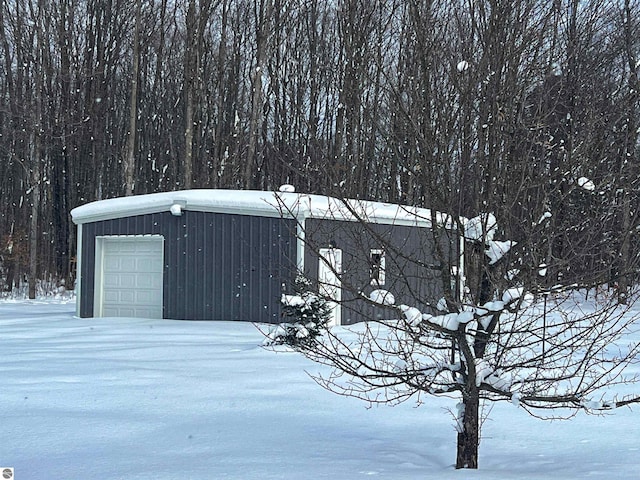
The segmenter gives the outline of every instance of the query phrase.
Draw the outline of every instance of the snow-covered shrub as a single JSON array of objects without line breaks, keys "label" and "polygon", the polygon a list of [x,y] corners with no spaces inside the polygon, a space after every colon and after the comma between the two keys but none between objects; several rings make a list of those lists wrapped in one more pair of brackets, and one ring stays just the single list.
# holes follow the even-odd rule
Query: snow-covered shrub
[{"label": "snow-covered shrub", "polygon": [[268,335],[268,343],[272,345],[283,345],[296,346],[310,343],[326,329],[330,313],[330,307],[325,299],[311,290],[311,283],[305,277],[297,276],[294,286],[294,294],[290,295],[283,294],[281,298],[283,319],[287,321],[276,326]]}]

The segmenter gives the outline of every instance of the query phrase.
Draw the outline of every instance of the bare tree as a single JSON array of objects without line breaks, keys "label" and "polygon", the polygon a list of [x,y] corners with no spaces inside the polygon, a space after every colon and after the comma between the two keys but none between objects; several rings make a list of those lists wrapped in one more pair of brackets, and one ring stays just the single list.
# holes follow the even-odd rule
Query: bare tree
[{"label": "bare tree", "polygon": [[[372,238],[387,255],[385,288],[355,281],[352,273],[328,263],[334,274],[329,284],[318,279],[316,294],[324,294],[327,301],[341,304],[344,309],[355,300],[386,308],[386,320],[380,320],[381,310],[371,310],[367,322],[357,329],[330,328],[321,335],[291,344],[293,348],[313,360],[333,368],[331,375],[316,377],[319,383],[330,391],[376,403],[395,403],[413,399],[420,404],[428,396],[451,397],[455,403],[451,409],[456,419],[457,439],[456,468],[477,468],[482,406],[485,402],[508,401],[539,417],[555,418],[571,416],[577,411],[600,412],[640,402],[640,395],[620,398],[610,393],[618,384],[640,384],[640,378],[625,376],[624,369],[638,359],[640,344],[625,337],[639,319],[619,306],[615,295],[603,295],[585,304],[583,287],[591,296],[598,285],[557,285],[549,289],[540,289],[528,275],[514,272],[525,265],[525,248],[519,248],[514,242],[497,240],[498,225],[493,214],[484,214],[469,220],[457,220],[407,208],[418,219],[432,218],[432,228],[421,231],[424,249],[412,251],[407,240],[401,245],[395,244],[361,213],[366,210],[352,201],[345,201],[335,208],[358,216],[351,246],[363,245],[364,252],[352,253],[348,264],[356,271],[357,257],[368,257],[367,238]],[[473,292],[473,284],[464,284],[464,294],[458,296],[450,286],[462,281],[466,273],[451,250],[458,242],[443,243],[437,238],[458,228],[466,243],[481,245],[475,251],[482,255],[480,276],[492,281],[488,291],[485,282],[480,282]],[[420,278],[425,281],[424,259],[434,258],[447,266],[427,282],[440,281],[442,298],[436,302],[415,287]],[[304,228],[305,248],[315,252],[328,247],[311,227]],[[341,285],[342,295],[330,294],[332,285]],[[352,227],[340,226],[341,235]],[[534,275],[545,275],[541,267]]]}]

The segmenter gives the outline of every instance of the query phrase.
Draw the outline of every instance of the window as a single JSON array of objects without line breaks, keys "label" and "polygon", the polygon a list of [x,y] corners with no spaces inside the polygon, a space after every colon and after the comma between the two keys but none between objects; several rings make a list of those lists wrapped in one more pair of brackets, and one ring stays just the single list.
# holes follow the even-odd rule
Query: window
[{"label": "window", "polygon": [[379,249],[374,249],[370,251],[370,271],[371,285],[377,286],[381,286],[385,284],[385,255],[383,250]]}]

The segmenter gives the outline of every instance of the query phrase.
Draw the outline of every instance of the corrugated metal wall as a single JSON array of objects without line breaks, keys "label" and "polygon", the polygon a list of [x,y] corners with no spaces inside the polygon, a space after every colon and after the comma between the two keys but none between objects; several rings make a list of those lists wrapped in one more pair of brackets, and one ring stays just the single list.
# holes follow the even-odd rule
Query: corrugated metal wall
[{"label": "corrugated metal wall", "polygon": [[439,241],[444,258],[437,258],[434,233],[430,228],[392,225],[372,224],[332,220],[306,219],[305,274],[309,279],[317,279],[319,259],[317,253],[319,249],[333,246],[342,250],[342,324],[349,324],[372,319],[386,319],[397,318],[398,310],[379,307],[358,298],[360,292],[367,296],[375,287],[371,285],[370,256],[371,250],[383,249],[385,257],[386,282],[381,288],[394,294],[397,304],[406,304],[428,313],[443,295],[442,265],[457,265],[457,242],[455,233],[440,229]]},{"label": "corrugated metal wall", "polygon": [[296,260],[295,221],[286,219],[216,213],[196,212],[185,210],[182,216],[174,216],[167,212],[102,221],[83,225],[82,280],[82,295],[80,301],[80,314],[84,317],[92,317],[94,300],[95,236],[157,234],[165,236],[164,307],[164,318],[204,320],[242,320],[266,322],[280,322],[280,298],[283,290],[291,290],[290,284],[295,275]]}]

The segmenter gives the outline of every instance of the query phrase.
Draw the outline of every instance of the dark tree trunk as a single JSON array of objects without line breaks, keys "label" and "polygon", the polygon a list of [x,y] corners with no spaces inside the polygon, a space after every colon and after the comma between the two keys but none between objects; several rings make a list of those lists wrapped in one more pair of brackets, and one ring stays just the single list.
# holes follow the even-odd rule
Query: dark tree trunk
[{"label": "dark tree trunk", "polygon": [[469,469],[478,469],[479,425],[479,392],[475,388],[464,400],[464,412],[460,421],[460,430],[458,434],[457,441],[456,469],[468,468]]}]

